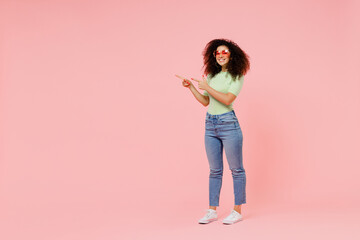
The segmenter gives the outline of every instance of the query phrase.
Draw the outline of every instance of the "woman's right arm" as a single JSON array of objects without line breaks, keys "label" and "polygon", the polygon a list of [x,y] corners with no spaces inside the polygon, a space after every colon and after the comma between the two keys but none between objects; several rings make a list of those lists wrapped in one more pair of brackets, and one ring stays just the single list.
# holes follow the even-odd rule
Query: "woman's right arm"
[{"label": "woman's right arm", "polygon": [[198,91],[194,86],[191,81],[181,76],[177,75],[174,75],[177,77],[183,80],[182,83],[183,86],[190,89],[190,90],[194,96],[197,100],[199,102],[204,106],[207,106],[209,103],[209,97],[204,95],[199,92]]},{"label": "woman's right arm", "polygon": [[198,91],[190,81],[190,85],[189,88],[192,93],[199,103],[200,102],[203,106],[207,106],[209,103],[209,96],[202,95],[202,94],[198,92]]}]

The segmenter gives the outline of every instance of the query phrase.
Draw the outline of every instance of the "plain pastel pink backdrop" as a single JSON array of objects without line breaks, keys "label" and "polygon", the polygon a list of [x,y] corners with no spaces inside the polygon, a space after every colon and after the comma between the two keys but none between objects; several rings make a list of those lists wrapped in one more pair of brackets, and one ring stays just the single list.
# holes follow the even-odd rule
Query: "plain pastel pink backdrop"
[{"label": "plain pastel pink backdrop", "polygon": [[[49,240],[88,239],[216,239],[223,237],[298,239],[309,238],[354,239],[358,236],[360,189],[359,181],[360,87],[358,69],[360,61],[360,4],[357,0],[253,1],[112,1],[58,0],[50,1],[0,0],[0,239],[45,239]],[[231,226],[223,226],[220,221],[205,226],[197,224],[208,204],[208,166],[203,141],[205,108],[198,103],[174,75],[198,78],[203,74],[202,49],[213,38],[227,38],[236,42],[250,55],[251,71],[246,75],[243,88],[234,105],[244,136],[244,164],[247,175],[247,203],[242,208],[244,221]],[[228,214],[233,204],[231,173],[225,160],[224,180],[218,212],[221,218]]]}]

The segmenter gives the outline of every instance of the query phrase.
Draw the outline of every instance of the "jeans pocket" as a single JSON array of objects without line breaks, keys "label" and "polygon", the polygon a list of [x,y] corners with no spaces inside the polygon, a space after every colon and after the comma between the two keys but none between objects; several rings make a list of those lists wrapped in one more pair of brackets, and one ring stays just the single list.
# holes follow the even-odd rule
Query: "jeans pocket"
[{"label": "jeans pocket", "polygon": [[222,123],[224,124],[237,122],[238,121],[236,117],[237,116],[231,115],[226,115],[228,116],[224,116],[219,119],[221,122]]}]

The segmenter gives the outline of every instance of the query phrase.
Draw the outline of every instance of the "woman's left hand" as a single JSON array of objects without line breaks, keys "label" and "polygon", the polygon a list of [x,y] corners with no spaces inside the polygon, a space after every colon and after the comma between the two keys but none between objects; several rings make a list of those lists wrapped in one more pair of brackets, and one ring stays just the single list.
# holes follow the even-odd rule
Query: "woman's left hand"
[{"label": "woman's left hand", "polygon": [[207,90],[207,89],[209,86],[207,82],[207,76],[203,75],[202,78],[202,80],[198,80],[193,78],[190,79],[197,82],[198,82],[198,88],[202,90]]}]

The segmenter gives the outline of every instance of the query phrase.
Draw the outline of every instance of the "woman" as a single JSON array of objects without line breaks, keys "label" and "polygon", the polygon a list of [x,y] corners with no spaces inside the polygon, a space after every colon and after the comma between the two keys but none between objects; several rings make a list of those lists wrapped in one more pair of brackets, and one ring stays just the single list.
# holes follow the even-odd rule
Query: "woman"
[{"label": "woman", "polygon": [[219,200],[222,183],[223,169],[223,147],[232,174],[234,191],[235,205],[229,216],[222,220],[224,224],[232,224],[242,220],[241,209],[241,205],[246,203],[246,196],[245,191],[246,181],[246,177],[242,159],[242,147],[243,135],[239,123],[232,106],[243,85],[244,77],[250,66],[247,54],[233,41],[225,39],[216,39],[209,42],[203,51],[204,59],[205,75],[202,80],[192,79],[198,83],[198,88],[205,91],[202,95],[188,79],[175,75],[183,80],[182,85],[190,90],[196,99],[205,106],[209,106],[206,114],[205,147],[210,168],[209,183],[209,208],[204,217],[199,220],[199,223],[208,223],[217,220],[217,216],[216,207],[219,206]]}]

